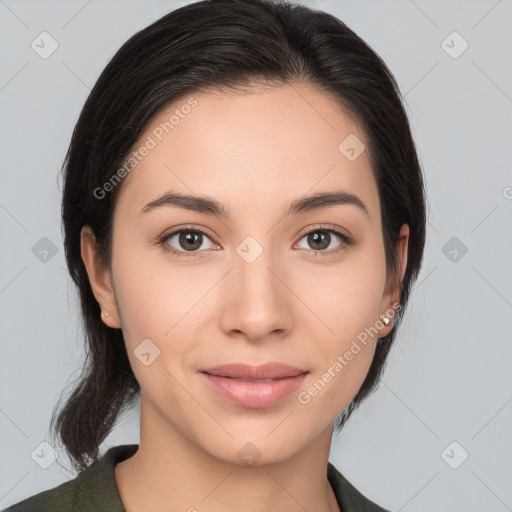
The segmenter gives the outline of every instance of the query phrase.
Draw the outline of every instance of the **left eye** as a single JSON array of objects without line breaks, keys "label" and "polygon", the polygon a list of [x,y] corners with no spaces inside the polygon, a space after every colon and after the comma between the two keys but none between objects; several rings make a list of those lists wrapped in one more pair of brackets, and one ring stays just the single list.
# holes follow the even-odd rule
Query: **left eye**
[{"label": "left eye", "polygon": [[[301,239],[302,240],[306,239],[306,243],[311,247],[305,247],[306,249],[313,248],[317,252],[329,252],[326,251],[334,240],[332,235],[342,241],[341,246],[349,245],[349,238],[336,230],[328,229],[316,229],[305,234]],[[331,250],[334,247],[330,247]]]}]

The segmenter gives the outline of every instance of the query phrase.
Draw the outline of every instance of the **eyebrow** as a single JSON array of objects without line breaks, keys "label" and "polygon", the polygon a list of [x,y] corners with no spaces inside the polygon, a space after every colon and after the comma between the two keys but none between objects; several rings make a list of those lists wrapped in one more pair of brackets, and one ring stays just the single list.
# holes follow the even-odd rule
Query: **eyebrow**
[{"label": "eyebrow", "polygon": [[[141,210],[140,214],[145,214],[158,208],[165,207],[176,207],[211,215],[226,219],[230,219],[230,209],[225,207],[223,204],[212,198],[207,196],[198,196],[182,194],[174,191],[169,191],[149,203]],[[369,217],[369,213],[363,201],[356,195],[342,190],[331,192],[321,192],[306,196],[292,201],[284,210],[284,215],[286,216],[320,210],[337,205],[351,205],[355,206],[362,211]]]}]

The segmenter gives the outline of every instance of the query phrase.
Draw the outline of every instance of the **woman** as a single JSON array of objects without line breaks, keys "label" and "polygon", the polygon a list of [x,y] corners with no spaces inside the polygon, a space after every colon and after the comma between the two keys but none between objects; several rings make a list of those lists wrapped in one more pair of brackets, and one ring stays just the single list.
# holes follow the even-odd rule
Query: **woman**
[{"label": "woman", "polygon": [[[87,99],[73,134],[64,167],[63,218],[67,264],[79,291],[86,335],[87,359],[84,372],[74,391],[52,423],[79,474],[73,480],[12,505],[7,511],[211,511],[242,510],[379,511],[385,510],[363,495],[328,460],[332,436],[376,387],[421,264],[425,239],[425,194],[422,173],[395,78],[375,52],[339,19],[307,7],[269,0],[205,0],[175,10],[130,38],[109,62]],[[100,458],[98,449],[120,416],[140,396],[140,444],[113,446]]]}]

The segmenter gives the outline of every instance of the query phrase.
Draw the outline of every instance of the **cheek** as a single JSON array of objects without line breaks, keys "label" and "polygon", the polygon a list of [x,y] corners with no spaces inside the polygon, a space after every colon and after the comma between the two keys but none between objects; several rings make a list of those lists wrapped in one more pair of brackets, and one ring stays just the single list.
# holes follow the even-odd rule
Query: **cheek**
[{"label": "cheek", "polygon": [[[180,388],[175,379],[182,383],[183,376],[191,365],[188,361],[198,338],[190,323],[195,311],[193,307],[207,290],[190,282],[190,274],[172,270],[169,264],[165,269],[149,263],[133,253],[125,258],[120,258],[116,267],[116,292],[123,328],[123,333],[131,366],[142,389],[155,402],[160,401],[154,397],[160,396],[160,400],[176,399],[180,392]],[[149,354],[144,362],[144,354]]]},{"label": "cheek", "polygon": [[[366,377],[375,352],[376,337],[374,327],[379,318],[379,308],[385,281],[385,261],[375,256],[380,254],[378,246],[346,258],[339,266],[327,268],[318,267],[314,272],[302,272],[299,296],[309,305],[318,318],[309,315],[313,320],[303,323],[302,329],[310,330],[309,339],[315,339],[315,357],[317,361],[315,372],[307,382],[305,401],[310,400],[319,407],[326,407],[335,416],[352,400]],[[320,337],[318,331],[323,333]]]},{"label": "cheek", "polygon": [[342,349],[346,342],[356,337],[366,328],[373,326],[379,317],[379,310],[385,283],[385,261],[375,256],[380,254],[379,247],[357,251],[349,254],[336,265],[318,265],[298,271],[293,279],[297,293],[323,324],[322,329],[326,336],[326,346],[331,348]]},{"label": "cheek", "polygon": [[128,332],[144,337],[157,339],[172,335],[173,326],[186,316],[188,311],[198,302],[207,289],[207,283],[195,276],[193,270],[181,268],[159,247],[147,247],[129,246],[124,242],[122,233],[117,241],[117,252],[113,256],[114,279],[116,286],[116,294],[124,327]]}]

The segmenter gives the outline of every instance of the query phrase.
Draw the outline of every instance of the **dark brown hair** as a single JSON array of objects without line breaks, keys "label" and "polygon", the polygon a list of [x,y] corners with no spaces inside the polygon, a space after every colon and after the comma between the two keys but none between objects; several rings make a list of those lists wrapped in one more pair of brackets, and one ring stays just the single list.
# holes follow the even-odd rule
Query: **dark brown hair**
[{"label": "dark brown hair", "polygon": [[189,94],[212,90],[231,91],[243,90],[253,83],[280,85],[301,82],[315,86],[337,100],[344,110],[364,131],[381,204],[382,228],[388,277],[398,276],[396,244],[401,225],[406,222],[410,228],[407,268],[400,286],[400,308],[394,317],[392,333],[378,341],[371,367],[358,393],[337,419],[336,427],[339,432],[351,413],[376,387],[405,309],[412,285],[419,272],[424,249],[426,222],[424,182],[417,154],[399,89],[392,74],[375,51],[341,21],[330,14],[301,5],[277,0],[204,0],[172,11],[136,34],[123,44],[104,69],[87,99],[74,129],[63,167],[62,219],[66,261],[80,298],[86,355],[81,375],[58,415],[53,411],[51,429],[60,436],[76,470],[82,470],[99,457],[99,447],[112,430],[120,414],[129,409],[140,390],[127,356],[122,330],[108,328],[100,319],[100,308],[93,294],[81,256],[80,233],[84,224],[92,227],[96,238],[100,261],[109,269],[111,261],[113,211],[122,183],[100,200],[94,192],[116,173],[153,117],[168,105]]}]

